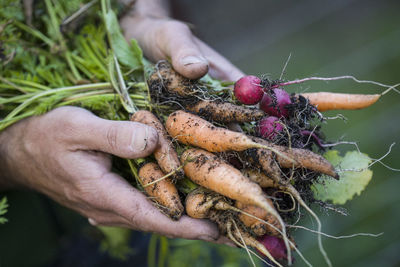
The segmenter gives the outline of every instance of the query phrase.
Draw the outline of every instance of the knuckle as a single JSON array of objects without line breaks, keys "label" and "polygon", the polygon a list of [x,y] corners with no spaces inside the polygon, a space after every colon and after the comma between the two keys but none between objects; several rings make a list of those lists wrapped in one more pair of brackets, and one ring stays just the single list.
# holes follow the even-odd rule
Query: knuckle
[{"label": "knuckle", "polygon": [[117,125],[113,124],[107,129],[106,137],[108,146],[113,150],[116,150],[118,146],[117,147],[118,136],[119,128]]},{"label": "knuckle", "polygon": [[176,32],[190,33],[191,32],[189,26],[182,22],[174,20],[170,20],[162,24],[159,29],[159,33],[164,35],[164,34],[168,35],[168,36],[172,34],[176,34]]}]

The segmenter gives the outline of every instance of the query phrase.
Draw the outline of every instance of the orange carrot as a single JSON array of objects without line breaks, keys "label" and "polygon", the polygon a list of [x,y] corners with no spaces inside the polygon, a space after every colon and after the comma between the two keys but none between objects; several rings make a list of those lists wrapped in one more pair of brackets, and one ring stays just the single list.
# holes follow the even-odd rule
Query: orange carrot
[{"label": "orange carrot", "polygon": [[361,109],[369,106],[375,103],[379,99],[381,95],[377,94],[347,94],[341,93],[319,92],[314,93],[302,93],[301,95],[309,100],[311,104],[315,105],[319,111],[323,112],[323,111],[343,109],[352,110],[357,109]]},{"label": "orange carrot", "polygon": [[227,123],[232,122],[248,122],[255,121],[259,120],[265,116],[265,113],[261,110],[256,108],[252,108],[240,106],[228,102],[218,101],[210,101],[204,100],[200,101],[193,106],[186,107],[188,110],[197,114],[202,117],[206,118],[207,120]]},{"label": "orange carrot", "polygon": [[164,174],[156,163],[148,163],[140,168],[139,172],[139,176],[142,185],[145,191],[152,199],[154,201],[159,204],[159,208],[166,214],[173,219],[176,220],[180,218],[182,214],[184,209],[182,205],[176,188],[169,178],[163,179],[153,184],[151,184],[164,176]]},{"label": "orange carrot", "polygon": [[260,173],[259,177],[255,178],[256,175],[257,177],[257,173],[253,172],[251,176],[248,176],[251,180],[257,182],[262,188],[264,184],[269,186],[272,185],[274,186],[271,186],[282,190],[289,193],[295,199],[296,199],[299,204],[308,211],[311,215],[315,219],[317,223],[318,241],[319,248],[324,257],[327,262],[330,262],[326,252],[325,251],[322,244],[321,234],[320,234],[322,230],[322,225],[318,217],[309,207],[302,198],[300,194],[293,185],[289,184],[279,184],[275,182],[270,178],[267,176]]},{"label": "orange carrot", "polygon": [[[253,205],[249,205],[236,201],[235,206],[239,209],[245,212],[245,213],[239,213],[238,218],[242,221],[245,226],[250,228],[254,234],[258,236],[262,236],[266,234],[274,236],[280,236],[279,232],[274,228],[281,229],[279,223],[274,216],[270,216],[265,210]],[[256,217],[269,223],[269,225],[253,217],[244,214],[247,213],[252,215]],[[270,202],[271,206],[274,204],[268,199],[266,200]],[[271,227],[272,224],[275,228]]]},{"label": "orange carrot", "polygon": [[279,184],[265,174],[259,170],[247,169],[242,170],[242,172],[243,175],[248,178],[252,181],[258,184],[263,188],[267,188],[270,187],[275,188],[279,186]]},{"label": "orange carrot", "polygon": [[[199,188],[189,193],[186,197],[185,203],[185,207],[187,215],[193,218],[209,218],[209,213],[210,209],[214,208],[220,210],[221,210],[221,205],[216,205],[220,202],[224,202],[222,201],[223,196],[222,196],[213,192],[206,192],[203,188]],[[222,210],[226,210],[224,207]]]},{"label": "orange carrot", "polygon": [[294,167],[298,168],[302,167],[318,171],[337,178],[338,176],[331,164],[321,156],[307,150],[297,149],[292,149],[285,147],[275,145],[265,140],[259,138],[249,137],[243,133],[231,131],[227,129],[215,126],[209,122],[195,115],[182,111],[176,111],[169,116],[166,122],[166,128],[168,132],[172,137],[177,139],[181,143],[199,147],[211,152],[222,152],[231,150],[236,151],[241,151],[252,148],[258,148],[256,156],[261,165],[268,167],[272,165],[271,157],[263,157],[271,153],[271,151],[277,154],[277,160],[283,167],[288,168]]},{"label": "orange carrot", "polygon": [[285,244],[288,250],[288,254],[290,254],[289,244],[286,235],[286,230],[285,225],[282,219],[271,203],[269,202],[259,186],[242,175],[241,172],[211,153],[200,149],[188,149],[181,156],[181,163],[184,164],[184,170],[187,177],[196,183],[225,196],[243,203],[257,206],[267,211],[269,214],[277,219],[282,229],[282,236],[285,240]]},{"label": "orange carrot", "polygon": [[139,122],[153,127],[156,129],[159,137],[158,140],[158,145],[155,151],[154,150],[154,155],[161,169],[165,173],[175,172],[173,177],[178,179],[183,177],[183,170],[179,169],[180,165],[179,159],[177,154],[167,133],[163,125],[154,114],[149,111],[144,110],[140,110],[131,117],[131,121]]},{"label": "orange carrot", "polygon": [[[266,145],[274,150],[279,152],[276,156],[276,160],[280,165],[281,167],[288,168],[305,168],[328,175],[336,179],[339,179],[339,175],[337,174],[333,165],[322,156],[305,149],[293,148],[286,147],[273,144],[263,139],[259,138],[252,138],[255,142]],[[272,153],[271,150],[263,149],[258,149],[256,155],[257,159],[260,165],[268,172],[272,163],[269,156]],[[271,175],[271,178],[275,178],[275,177]]]},{"label": "orange carrot", "polygon": [[209,122],[195,115],[182,111],[176,111],[169,116],[166,122],[166,128],[171,137],[176,138],[179,142],[200,147],[211,152],[220,152],[232,150],[237,151],[242,151],[250,148],[263,147],[252,140],[244,134],[215,126]]},{"label": "orange carrot", "polygon": [[197,81],[190,80],[177,73],[172,67],[172,66],[168,61],[162,60],[157,63],[155,67],[155,71],[152,73],[147,82],[151,91],[161,94],[164,90],[168,94],[170,94],[182,97],[189,97],[194,95],[197,91]]}]

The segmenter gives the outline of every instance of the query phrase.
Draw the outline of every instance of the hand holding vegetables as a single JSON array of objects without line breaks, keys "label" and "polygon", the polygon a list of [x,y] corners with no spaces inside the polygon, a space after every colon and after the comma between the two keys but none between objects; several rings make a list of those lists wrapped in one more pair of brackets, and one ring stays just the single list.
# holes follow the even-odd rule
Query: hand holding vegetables
[{"label": "hand holding vegetables", "polygon": [[154,62],[163,59],[171,58],[174,69],[185,77],[192,79],[200,78],[208,72],[212,77],[228,80],[236,80],[241,77],[243,73],[222,56],[192,34],[188,26],[182,22],[168,18],[168,13],[160,1],[154,0],[139,0],[135,2],[134,10],[121,19],[121,26],[125,33],[125,37],[129,40],[134,37],[143,49],[145,56]]},{"label": "hand holding vegetables", "polygon": [[180,237],[192,239],[214,240],[218,238],[218,231],[214,225],[206,221],[194,219],[184,216],[178,221],[172,221],[151,204],[143,194],[133,187],[124,179],[115,173],[111,172],[111,154],[126,158],[144,157],[151,154],[156,147],[158,138],[157,133],[153,128],[139,123],[111,121],[98,118],[89,112],[80,108],[64,107],[52,111],[42,116],[28,118],[8,128],[0,133],[0,183],[2,187],[21,188],[29,188],[43,193],[63,205],[70,208],[91,219],[91,223],[120,226],[145,231],[156,232],[167,236]]}]

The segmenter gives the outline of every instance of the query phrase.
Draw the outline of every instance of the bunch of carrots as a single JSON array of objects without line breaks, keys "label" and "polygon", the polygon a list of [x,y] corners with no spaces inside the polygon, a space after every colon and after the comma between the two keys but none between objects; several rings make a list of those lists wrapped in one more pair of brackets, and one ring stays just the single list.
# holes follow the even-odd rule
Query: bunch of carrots
[{"label": "bunch of carrots", "polygon": [[[321,233],[321,224],[318,217],[308,206],[313,203],[325,204],[314,200],[310,187],[322,173],[338,180],[339,176],[328,160],[312,150],[322,151],[326,148],[320,128],[312,123],[324,119],[321,112],[334,109],[355,109],[367,107],[377,101],[381,95],[358,95],[327,93],[289,94],[282,88],[287,85],[299,83],[306,80],[286,82],[246,75],[235,83],[233,90],[222,83],[205,77],[200,80],[189,80],[176,73],[167,61],[159,61],[148,76],[145,70],[153,66],[144,61],[139,47],[135,41],[129,46],[120,31],[117,18],[108,0],[101,0],[101,19],[105,24],[99,27],[97,21],[87,15],[88,24],[81,29],[81,35],[59,31],[67,20],[64,16],[70,13],[70,5],[63,5],[61,1],[44,1],[43,8],[51,18],[51,24],[41,23],[47,28],[41,32],[16,20],[6,24],[4,32],[14,33],[18,28],[25,42],[9,42],[18,48],[16,56],[33,65],[32,71],[21,70],[17,60],[10,60],[1,78],[0,110],[7,114],[0,122],[0,130],[26,117],[37,115],[62,105],[76,105],[84,107],[107,119],[125,119],[128,112],[131,120],[149,125],[158,130],[159,144],[153,156],[140,160],[130,166],[142,189],[162,212],[174,220],[178,220],[184,214],[196,218],[208,218],[217,224],[221,233],[229,238],[239,247],[255,249],[273,265],[292,264],[292,250],[301,254],[287,228],[301,206],[316,220],[318,228],[316,232]],[[93,10],[95,1],[83,5],[76,14]],[[45,44],[52,50],[59,48],[61,52],[48,53],[38,49]],[[319,247],[329,266],[331,265],[318,234]],[[20,44],[39,48],[35,50],[26,49]],[[59,67],[49,71],[47,65]],[[67,34],[74,41],[66,42]],[[119,101],[115,96],[115,92],[120,96]]]},{"label": "bunch of carrots", "polygon": [[[192,218],[208,218],[218,225],[220,232],[240,247],[252,247],[279,267],[284,260],[289,266],[292,261],[291,251],[297,249],[294,241],[287,232],[285,220],[290,220],[290,213],[295,211],[298,205],[306,209],[317,221],[319,233],[322,229],[319,219],[305,202],[312,200],[310,189],[306,187],[321,174],[340,179],[334,168],[323,156],[311,151],[312,146],[304,144],[304,135],[313,136],[314,144],[321,145],[321,138],[309,131],[309,122],[312,118],[321,116],[319,111],[335,109],[355,109],[365,107],[375,102],[380,95],[363,96],[327,93],[315,93],[289,96],[283,89],[274,89],[275,84],[252,76],[246,76],[235,83],[234,98],[237,104],[232,101],[232,95],[211,94],[201,86],[199,81],[189,80],[176,73],[167,61],[159,61],[147,82],[154,101],[169,101],[174,111],[167,116],[159,118],[150,111],[137,111],[130,120],[147,124],[157,129],[159,136],[159,145],[154,154],[155,162],[148,162],[142,165],[138,174],[141,184],[148,195],[166,215],[175,220],[185,213]],[[181,179],[190,179],[196,186],[180,195],[178,190]],[[330,264],[323,247],[319,236],[319,246],[329,265]],[[260,108],[253,105],[261,101]]]}]

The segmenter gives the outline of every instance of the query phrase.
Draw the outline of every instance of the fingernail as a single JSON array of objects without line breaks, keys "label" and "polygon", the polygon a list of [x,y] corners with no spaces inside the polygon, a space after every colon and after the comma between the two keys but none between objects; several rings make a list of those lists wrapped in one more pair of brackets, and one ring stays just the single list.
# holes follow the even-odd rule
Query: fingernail
[{"label": "fingernail", "polygon": [[209,242],[214,241],[217,239],[207,235],[202,235],[198,237],[200,240],[209,241]]},{"label": "fingernail", "polygon": [[189,56],[185,57],[180,60],[183,65],[186,66],[190,65],[195,64],[201,63],[208,64],[207,60],[205,58],[196,56]]},{"label": "fingernail", "polygon": [[146,125],[144,128],[145,129],[137,130],[132,136],[132,142],[131,140],[132,147],[134,150],[141,151],[145,150],[145,149],[147,145],[148,133],[149,129]]}]

